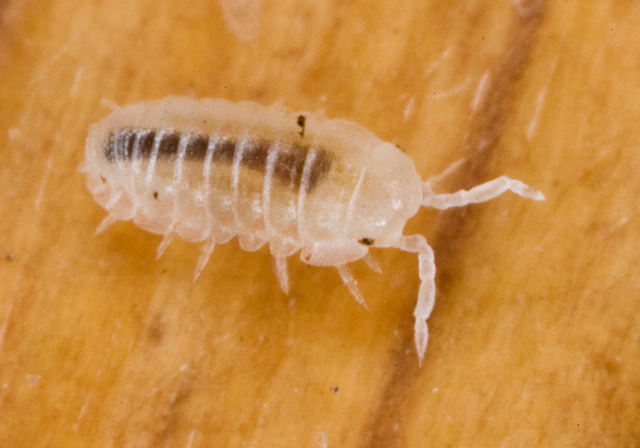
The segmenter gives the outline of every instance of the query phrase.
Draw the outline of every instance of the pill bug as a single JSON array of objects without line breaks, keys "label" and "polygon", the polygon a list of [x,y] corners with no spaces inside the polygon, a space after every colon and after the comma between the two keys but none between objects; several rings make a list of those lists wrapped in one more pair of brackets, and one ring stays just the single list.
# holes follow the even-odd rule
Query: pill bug
[{"label": "pill bug", "polygon": [[370,248],[394,248],[418,254],[420,284],[416,308],[414,334],[417,353],[421,364],[428,341],[427,319],[431,313],[435,298],[435,265],[433,252],[423,235],[402,235],[405,224],[422,206],[443,209],[487,201],[509,190],[528,199],[543,200],[543,194],[519,181],[503,176],[473,188],[449,194],[434,194],[430,181],[422,182],[411,159],[393,144],[382,141],[365,128],[346,120],[328,119],[317,113],[297,113],[280,106],[265,106],[252,102],[233,103],[222,99],[193,99],[185,97],[168,97],[118,109],[90,128],[82,170],[86,175],[88,188],[98,203],[109,212],[97,232],[120,220],[131,220],[141,228],[164,236],[158,250],[159,257],[175,235],[188,241],[204,243],[195,271],[195,279],[199,276],[216,244],[226,243],[236,235],[243,250],[254,251],[268,243],[275,260],[277,277],[284,293],[289,289],[286,258],[301,250],[302,261],[311,265],[336,267],[342,280],[356,300],[367,307],[347,264],[361,258],[376,270],[380,269],[368,253]]}]

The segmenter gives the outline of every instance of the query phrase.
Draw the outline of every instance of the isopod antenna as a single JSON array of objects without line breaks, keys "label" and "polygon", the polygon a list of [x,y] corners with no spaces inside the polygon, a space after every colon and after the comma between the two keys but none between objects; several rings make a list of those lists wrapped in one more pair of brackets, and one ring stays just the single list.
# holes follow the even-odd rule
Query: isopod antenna
[{"label": "isopod antenna", "polygon": [[428,328],[426,322],[434,308],[436,287],[435,286],[435,274],[436,270],[434,258],[434,252],[427,242],[424,236],[417,234],[416,235],[404,236],[401,239],[398,248],[405,251],[418,254],[420,287],[419,287],[417,303],[414,312],[415,321],[414,328],[414,338],[420,366],[421,366],[428,343]]},{"label": "isopod antenna", "polygon": [[512,179],[505,176],[502,176],[474,187],[469,190],[460,190],[454,193],[437,194],[432,191],[431,179],[423,183],[423,192],[422,205],[425,207],[431,207],[442,210],[454,207],[460,207],[475,203],[479,203],[488,201],[497,197],[508,191],[510,191],[522,197],[534,200],[540,201],[545,199],[544,194],[518,180]]}]

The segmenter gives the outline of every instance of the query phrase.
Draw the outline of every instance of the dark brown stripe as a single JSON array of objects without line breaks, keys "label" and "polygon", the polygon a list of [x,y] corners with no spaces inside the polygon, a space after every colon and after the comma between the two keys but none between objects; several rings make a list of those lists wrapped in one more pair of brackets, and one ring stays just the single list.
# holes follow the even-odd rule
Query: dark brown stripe
[{"label": "dark brown stripe", "polygon": [[[305,162],[310,153],[310,145],[280,143],[276,144],[261,140],[243,142],[241,165],[264,172],[266,168],[267,159],[270,151],[277,151],[277,155],[274,168],[273,176],[287,187],[294,190],[300,188]],[[322,149],[315,149],[316,156],[310,167],[309,184],[307,190],[312,191],[326,173],[330,170],[331,160],[329,153]],[[233,147],[233,151],[226,149],[214,152],[214,160],[221,160],[232,162],[237,148]],[[225,142],[226,147],[230,142]]]},{"label": "dark brown stripe", "polygon": [[[106,158],[109,162],[130,160],[135,156],[142,158],[148,158],[151,154],[156,134],[155,130],[149,130],[119,129],[111,133],[108,142],[104,152]],[[137,154],[135,150],[136,139],[138,139]]]},{"label": "dark brown stripe", "polygon": [[177,155],[180,141],[180,135],[177,133],[162,133],[161,136],[158,147],[158,158],[174,159]]},{"label": "dark brown stripe", "polygon": [[[275,143],[263,140],[248,140],[243,142],[240,164],[248,168],[264,172],[266,168],[267,160],[270,151],[278,151],[273,174],[275,178],[289,188],[296,189],[300,188],[303,171],[311,146],[297,143]],[[124,129],[114,130],[110,135],[104,153],[109,162],[130,160],[134,158],[148,159],[152,155],[156,137],[160,135],[158,146],[158,158],[173,159],[178,155],[181,134],[173,131],[162,131],[151,129]],[[310,167],[308,191],[312,191],[329,171],[331,166],[331,153],[321,148],[315,148],[315,158]],[[200,134],[190,134],[185,153],[185,160],[205,161],[210,137]],[[212,160],[213,162],[229,164],[233,163],[239,143],[227,138],[220,138],[215,144]]]},{"label": "dark brown stripe", "polygon": [[151,154],[155,137],[155,131],[149,130],[140,136],[138,142],[138,153],[139,157],[144,158],[148,158]]},{"label": "dark brown stripe", "polygon": [[[300,188],[305,161],[309,152],[309,146],[304,147],[283,145],[277,145],[278,155],[276,159],[274,170],[274,177],[282,180],[289,188],[296,189]],[[316,182],[310,182],[307,190],[312,190],[315,186]]]},{"label": "dark brown stripe", "polygon": [[316,156],[312,164],[310,169],[310,173],[308,191],[312,191],[322,178],[329,172],[331,165],[331,154],[324,150],[316,150]]},{"label": "dark brown stripe", "polygon": [[266,162],[271,144],[268,142],[260,140],[256,141],[245,141],[242,154],[241,164],[249,168],[264,171],[266,167]]},{"label": "dark brown stripe", "polygon": [[208,138],[202,135],[197,134],[193,134],[189,140],[186,147],[185,158],[191,160],[204,160],[206,156],[208,144]]},{"label": "dark brown stripe", "polygon": [[213,154],[213,160],[218,162],[222,162],[231,164],[234,159],[236,148],[235,143],[231,140],[223,138],[216,142],[215,148]]},{"label": "dark brown stripe", "polygon": [[134,140],[134,135],[132,131],[128,130],[118,130],[120,131],[115,131],[110,134],[107,145],[105,149],[105,156],[108,161],[113,162],[117,160],[125,160],[131,157]]}]

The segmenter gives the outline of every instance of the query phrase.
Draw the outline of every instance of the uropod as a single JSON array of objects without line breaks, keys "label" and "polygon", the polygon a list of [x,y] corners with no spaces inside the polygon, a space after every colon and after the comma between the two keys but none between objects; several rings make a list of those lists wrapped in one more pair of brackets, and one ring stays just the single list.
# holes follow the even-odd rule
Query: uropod
[{"label": "uropod", "polygon": [[342,280],[358,302],[367,306],[346,264],[362,258],[376,270],[377,266],[369,256],[369,248],[395,248],[418,255],[420,284],[415,311],[415,346],[421,364],[428,342],[427,319],[433,309],[436,291],[434,254],[423,235],[402,235],[405,224],[422,206],[443,209],[487,201],[509,191],[529,199],[543,200],[543,194],[519,181],[503,176],[470,189],[450,194],[434,194],[429,182],[422,181],[411,158],[390,143],[381,140],[362,126],[345,120],[329,119],[318,113],[297,113],[280,106],[265,106],[252,102],[233,103],[222,99],[193,99],[186,97],[168,97],[163,99],[139,103],[118,109],[90,128],[82,171],[86,174],[88,189],[108,214],[96,231],[102,231],[117,220],[131,220],[143,229],[164,236],[158,250],[158,257],[176,235],[188,241],[204,243],[195,271],[195,279],[199,276],[216,244],[226,243],[236,235],[243,250],[254,251],[268,243],[275,260],[277,277],[283,292],[289,292],[286,258],[301,250],[301,260],[311,265],[336,267]]}]

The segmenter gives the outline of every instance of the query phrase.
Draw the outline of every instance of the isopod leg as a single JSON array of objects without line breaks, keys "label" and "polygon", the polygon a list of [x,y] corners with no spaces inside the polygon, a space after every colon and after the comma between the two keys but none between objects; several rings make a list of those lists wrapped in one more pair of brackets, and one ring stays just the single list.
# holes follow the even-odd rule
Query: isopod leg
[{"label": "isopod leg", "polygon": [[349,270],[346,265],[338,265],[337,268],[341,278],[343,282],[347,287],[351,294],[353,295],[357,302],[367,309],[368,307],[365,300],[357,286],[357,282]]},{"label": "isopod leg", "polygon": [[156,256],[156,260],[158,260],[162,255],[173,240],[175,236],[175,234],[171,233],[166,233],[163,237],[162,241],[158,247]]},{"label": "isopod leg", "polygon": [[112,225],[116,222],[118,221],[118,219],[115,215],[111,214],[109,214],[103,219],[96,229],[95,232],[96,235],[102,232]]},{"label": "isopod leg", "polygon": [[371,254],[367,252],[367,254],[362,258],[365,262],[371,269],[377,273],[382,273],[382,269],[377,261]]},{"label": "isopod leg", "polygon": [[110,196],[108,201],[105,203],[104,208],[107,210],[111,210],[122,197],[122,193],[120,192],[112,192]]},{"label": "isopod leg", "polygon": [[545,198],[541,192],[536,190],[520,181],[509,178],[505,176],[502,176],[493,180],[477,186],[469,190],[461,190],[455,193],[445,194],[436,194],[432,191],[430,182],[423,182],[423,196],[422,205],[426,207],[431,207],[439,209],[447,209],[453,207],[459,207],[474,203],[484,202],[492,199],[508,191],[529,199],[538,200],[544,200]]},{"label": "isopod leg", "polygon": [[196,282],[205,266],[209,260],[210,256],[214,249],[216,244],[214,239],[211,239],[204,244],[204,245],[195,270],[193,280],[194,284]]},{"label": "isopod leg", "polygon": [[422,235],[403,236],[398,247],[402,250],[418,254],[419,266],[419,277],[421,281],[418,294],[418,298],[414,314],[415,319],[414,334],[415,343],[420,366],[422,363],[428,342],[428,329],[426,321],[429,317],[433,309],[435,301],[435,264],[433,251],[425,239]]},{"label": "isopod leg", "polygon": [[281,288],[285,294],[289,294],[289,281],[287,263],[287,257],[275,257],[276,274]]}]

